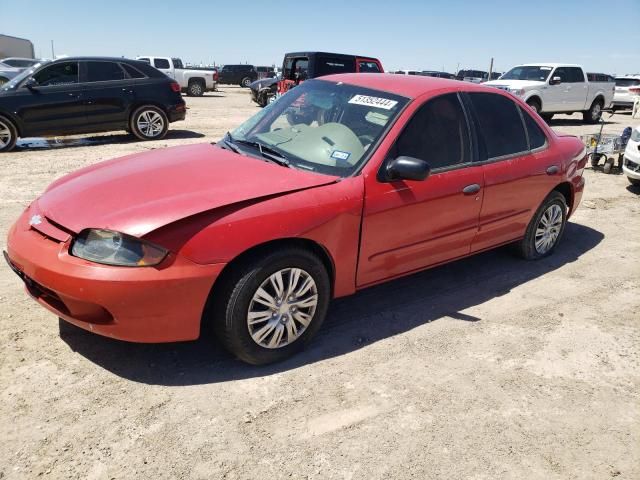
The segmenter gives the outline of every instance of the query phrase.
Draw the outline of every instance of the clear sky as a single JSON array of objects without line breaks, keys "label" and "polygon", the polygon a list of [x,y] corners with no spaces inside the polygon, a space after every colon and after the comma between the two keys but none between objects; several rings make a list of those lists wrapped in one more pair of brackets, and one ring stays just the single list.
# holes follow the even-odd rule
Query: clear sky
[{"label": "clear sky", "polygon": [[518,63],[548,61],[579,63],[591,71],[622,74],[640,72],[640,0],[496,0],[463,1],[459,0],[326,0],[322,1],[256,0],[223,1],[213,0],[127,0],[0,0],[0,33],[28,38],[34,42],[37,56],[51,57],[50,41],[54,40],[55,54],[133,56],[140,55],[179,56],[185,61],[222,64],[227,63],[280,64],[286,51],[319,50],[375,56],[381,59],[385,69],[429,69],[456,72],[457,66],[487,70],[491,56],[495,58],[496,71],[503,71]]}]

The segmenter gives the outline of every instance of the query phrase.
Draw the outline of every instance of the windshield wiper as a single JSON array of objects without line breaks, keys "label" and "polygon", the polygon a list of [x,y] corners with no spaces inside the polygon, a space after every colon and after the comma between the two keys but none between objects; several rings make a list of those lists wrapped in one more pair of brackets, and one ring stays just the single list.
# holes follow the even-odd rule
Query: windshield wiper
[{"label": "windshield wiper", "polygon": [[273,162],[279,165],[291,168],[291,164],[287,157],[277,150],[268,146],[261,144],[260,142],[243,140],[232,140],[236,143],[253,147],[257,149],[264,158]]},{"label": "windshield wiper", "polygon": [[235,141],[231,135],[230,132],[227,132],[222,140],[222,142],[225,146],[231,150],[236,153],[241,153],[239,147],[233,142]]}]

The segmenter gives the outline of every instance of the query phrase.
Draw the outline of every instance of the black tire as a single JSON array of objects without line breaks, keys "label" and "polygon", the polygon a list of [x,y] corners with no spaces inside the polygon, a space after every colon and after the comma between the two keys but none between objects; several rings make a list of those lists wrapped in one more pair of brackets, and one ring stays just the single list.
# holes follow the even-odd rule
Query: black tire
[{"label": "black tire", "polygon": [[553,113],[543,113],[539,115],[548,123],[553,119],[554,115]]},{"label": "black tire", "polygon": [[[517,253],[523,258],[527,260],[535,260],[551,255],[560,242],[566,225],[567,217],[567,206],[565,198],[560,192],[554,191],[547,196],[538,209],[531,220],[527,228],[524,239],[515,244]],[[548,250],[540,252],[536,247],[536,232],[543,216],[554,205],[560,206],[562,218],[558,233],[553,243]]]},{"label": "black tire", "polygon": [[594,124],[599,122],[602,116],[603,103],[601,99],[595,99],[588,111],[583,112],[583,121],[590,124]]},{"label": "black tire", "polygon": [[0,116],[0,152],[8,152],[12,150],[15,146],[18,136],[17,128],[15,126],[9,119],[3,116]]},{"label": "black tire", "polygon": [[265,108],[268,103],[267,96],[266,92],[259,92],[257,98],[257,102],[260,107]]},{"label": "black tire", "polygon": [[606,158],[605,161],[603,168],[603,172],[606,174],[607,174],[611,173],[614,163],[614,159],[612,158]]},{"label": "black tire", "polygon": [[535,112],[539,114],[541,110],[541,102],[536,98],[531,98],[526,102]]},{"label": "black tire", "polygon": [[600,161],[604,155],[605,154],[600,154],[590,153],[589,155],[591,167],[594,169],[598,166]]},{"label": "black tire", "polygon": [[199,79],[194,79],[189,82],[187,90],[187,95],[192,96],[199,97],[204,95],[206,88],[205,82]]},{"label": "black tire", "polygon": [[252,82],[251,78],[249,77],[245,77],[241,80],[240,85],[240,86],[244,88],[248,88]]},{"label": "black tire", "polygon": [[636,179],[628,176],[628,181],[634,186],[640,187],[640,179]]},{"label": "black tire", "polygon": [[[262,365],[284,360],[301,350],[316,334],[324,320],[330,300],[331,288],[329,276],[321,260],[311,252],[302,248],[290,247],[248,260],[236,266],[223,280],[223,284],[213,293],[212,306],[205,321],[213,325],[213,330],[225,348],[242,360],[253,365]],[[253,296],[259,288],[272,275],[287,268],[300,268],[314,280],[317,293],[317,306],[306,328],[292,343],[276,348],[269,348],[262,346],[253,339],[249,331],[248,316]]]},{"label": "black tire", "polygon": [[[145,105],[136,109],[131,116],[130,123],[131,132],[139,139],[144,140],[158,140],[164,138],[168,130],[169,123],[165,112],[159,108],[151,105]],[[159,128],[159,130],[155,128],[148,131],[154,134],[149,134],[145,133],[144,128],[138,125],[141,117],[148,114],[147,118],[152,118],[154,119],[153,123]],[[155,114],[159,115],[161,119],[161,122],[155,123]]]}]

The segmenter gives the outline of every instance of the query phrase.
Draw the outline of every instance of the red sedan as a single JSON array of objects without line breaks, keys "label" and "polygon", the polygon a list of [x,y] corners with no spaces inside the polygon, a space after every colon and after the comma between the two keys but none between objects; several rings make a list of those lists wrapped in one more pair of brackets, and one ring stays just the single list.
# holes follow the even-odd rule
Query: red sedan
[{"label": "red sedan", "polygon": [[186,146],[128,156],[92,166],[59,179],[28,207],[9,232],[7,260],[36,300],[64,320],[101,335],[137,342],[164,342],[196,339],[207,322],[230,351],[249,363],[262,364],[284,359],[302,347],[320,328],[332,298],[349,295],[362,288],[512,242],[525,259],[537,259],[552,253],[562,236],[566,221],[578,206],[584,187],[585,149],[575,137],[557,136],[524,102],[499,90],[467,83],[425,77],[345,74],[304,82],[216,143]]}]

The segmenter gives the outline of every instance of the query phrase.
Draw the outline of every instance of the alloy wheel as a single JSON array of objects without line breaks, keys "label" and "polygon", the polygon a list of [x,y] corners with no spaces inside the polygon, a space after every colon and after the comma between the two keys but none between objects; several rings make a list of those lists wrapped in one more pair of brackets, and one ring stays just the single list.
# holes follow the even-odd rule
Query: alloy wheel
[{"label": "alloy wheel", "polygon": [[537,252],[542,255],[548,252],[555,244],[560,234],[562,228],[563,218],[562,210],[560,206],[556,204],[553,204],[546,209],[541,217],[536,229],[535,238],[535,247]]},{"label": "alloy wheel", "polygon": [[201,95],[202,91],[202,88],[200,84],[198,83],[196,83],[191,86],[191,93],[196,96],[197,96]]},{"label": "alloy wheel", "polygon": [[11,130],[8,125],[7,126],[4,122],[0,121],[0,149],[7,147],[10,143],[12,139],[12,134]]},{"label": "alloy wheel", "polygon": [[151,138],[158,136],[164,130],[164,121],[162,117],[158,112],[151,110],[145,110],[139,115],[136,123],[139,131],[146,137]]},{"label": "alloy wheel", "polygon": [[595,103],[592,108],[592,110],[591,114],[593,119],[595,120],[599,120],[600,117],[602,112],[602,108],[600,104],[601,103]]},{"label": "alloy wheel", "polygon": [[259,287],[254,294],[249,305],[247,316],[247,324],[250,335],[255,342],[262,347],[270,349],[282,348],[296,341],[305,331],[313,319],[318,303],[318,292],[316,283],[309,273],[299,268],[285,268],[270,275]]}]

